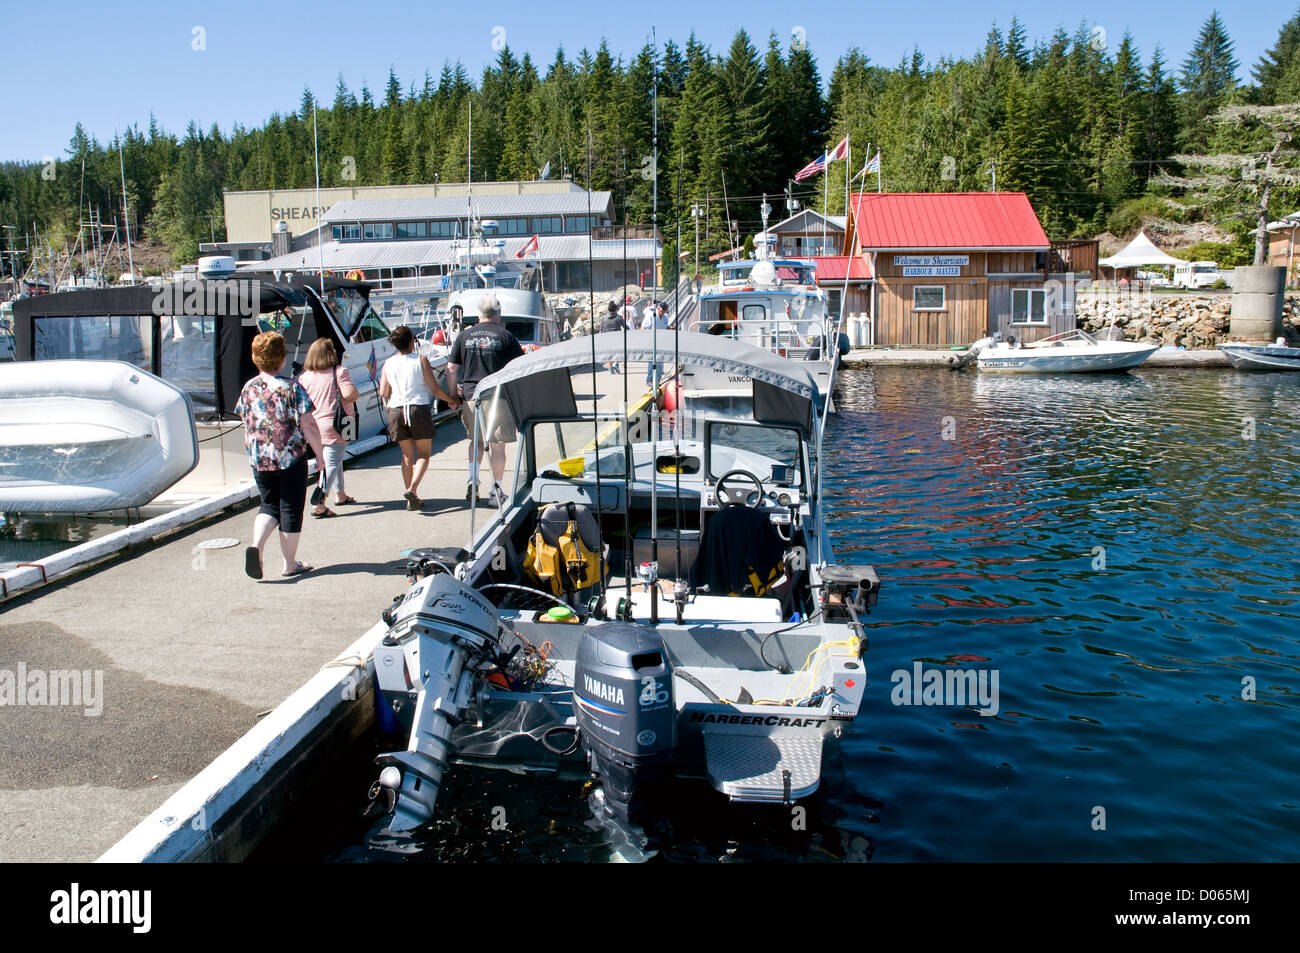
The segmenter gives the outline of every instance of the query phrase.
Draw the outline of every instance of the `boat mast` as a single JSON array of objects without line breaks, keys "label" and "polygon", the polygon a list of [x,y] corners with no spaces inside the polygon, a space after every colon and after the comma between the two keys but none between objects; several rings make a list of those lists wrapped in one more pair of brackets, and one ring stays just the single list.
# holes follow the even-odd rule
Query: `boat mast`
[{"label": "boat mast", "polygon": [[119,150],[119,158],[123,195],[124,219],[127,241],[128,262],[132,285],[136,283],[136,278],[134,270],[128,203],[125,180],[124,163],[121,138],[119,134],[118,142]]},{"label": "boat mast", "polygon": [[321,232],[321,210],[318,139],[317,124],[317,106],[313,95],[313,144],[315,160],[315,188],[317,228],[317,240],[319,255],[319,273],[320,293],[322,304],[325,302],[323,247]]}]

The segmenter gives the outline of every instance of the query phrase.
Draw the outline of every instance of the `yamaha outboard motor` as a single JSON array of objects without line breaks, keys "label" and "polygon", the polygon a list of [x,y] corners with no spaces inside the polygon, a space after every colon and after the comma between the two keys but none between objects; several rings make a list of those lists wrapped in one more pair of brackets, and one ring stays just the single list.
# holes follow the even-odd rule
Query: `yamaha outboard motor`
[{"label": "yamaha outboard motor", "polygon": [[676,749],[677,714],[673,688],[673,671],[659,633],[650,627],[628,622],[614,622],[589,628],[580,639],[575,670],[574,711],[591,767],[603,779],[605,812],[626,826],[638,824],[639,788],[663,774]]},{"label": "yamaha outboard motor", "polygon": [[415,583],[401,600],[384,613],[391,629],[373,653],[378,685],[385,697],[396,709],[415,703],[407,750],[382,754],[375,760],[384,767],[371,795],[382,793],[393,816],[389,829],[402,832],[431,821],[442,777],[454,753],[450,741],[453,728],[475,702],[476,666],[499,651],[497,609],[475,590],[444,573],[434,573]]}]

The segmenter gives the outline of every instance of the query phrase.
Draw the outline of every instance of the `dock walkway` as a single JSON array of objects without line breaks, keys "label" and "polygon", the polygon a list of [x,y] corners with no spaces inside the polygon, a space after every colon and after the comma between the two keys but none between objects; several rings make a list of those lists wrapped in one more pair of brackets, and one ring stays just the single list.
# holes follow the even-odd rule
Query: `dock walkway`
[{"label": "dock walkway", "polygon": [[[256,582],[244,574],[244,550],[251,536],[255,505],[192,527],[161,543],[15,599],[0,606],[0,678],[23,671],[31,685],[53,670],[90,672],[81,705],[30,704],[0,707],[0,861],[93,861],[378,620],[380,611],[406,588],[401,550],[417,546],[464,545],[468,540],[466,439],[458,420],[440,425],[428,474],[421,487],[424,510],[410,513],[401,497],[400,452],[393,445],[348,463],[346,488],[362,505],[335,507],[337,518],[305,520],[299,557],[316,569],[300,577],[282,578],[278,542],[273,538],[266,549],[264,580]],[[198,542],[219,538],[238,538],[239,545],[217,550],[196,550]],[[482,490],[491,488],[485,460]],[[87,701],[103,708],[93,715]]]}]

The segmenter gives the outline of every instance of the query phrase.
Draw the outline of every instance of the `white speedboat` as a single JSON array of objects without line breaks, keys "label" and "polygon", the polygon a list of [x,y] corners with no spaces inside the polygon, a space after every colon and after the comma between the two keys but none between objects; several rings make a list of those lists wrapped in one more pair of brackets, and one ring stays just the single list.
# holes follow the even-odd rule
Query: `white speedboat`
[{"label": "white speedboat", "polygon": [[[863,617],[875,600],[880,581],[870,565],[835,562],[812,450],[820,440],[817,382],[809,366],[727,338],[682,332],[676,352],[670,335],[635,330],[574,339],[529,353],[479,384],[477,430],[509,420],[520,434],[511,497],[476,534],[473,510],[468,548],[416,550],[407,565],[413,585],[383,614],[390,630],[374,655],[378,687],[400,720],[405,746],[377,758],[383,769],[370,794],[391,813],[390,829],[414,829],[432,820],[443,774],[458,765],[600,780],[595,814],[644,848],[642,824],[660,792],[676,778],[700,778],[733,801],[786,805],[812,794],[820,784],[824,747],[842,734],[860,711],[865,685]],[[667,421],[653,400],[627,412],[622,378],[599,369],[609,362],[652,362],[706,370],[749,381],[749,417],[705,415],[691,427]]]},{"label": "white speedboat", "polygon": [[953,368],[961,368],[975,361],[981,371],[1005,373],[1088,373],[1125,371],[1143,363],[1160,346],[1126,341],[1099,340],[1081,329],[1076,329],[1027,343],[1013,339],[986,338],[976,342],[961,356],[949,360]]},{"label": "white speedboat", "polygon": [[184,391],[139,368],[125,362],[64,360],[35,363],[13,363],[0,372],[0,513],[87,513],[135,508],[149,502],[191,472],[198,463],[199,447],[190,398]]},{"label": "white speedboat", "polygon": [[1256,345],[1236,343],[1227,343],[1220,346],[1220,350],[1225,354],[1233,367],[1240,370],[1257,371],[1300,371],[1300,348],[1287,346],[1284,338],[1279,338],[1273,345]]}]

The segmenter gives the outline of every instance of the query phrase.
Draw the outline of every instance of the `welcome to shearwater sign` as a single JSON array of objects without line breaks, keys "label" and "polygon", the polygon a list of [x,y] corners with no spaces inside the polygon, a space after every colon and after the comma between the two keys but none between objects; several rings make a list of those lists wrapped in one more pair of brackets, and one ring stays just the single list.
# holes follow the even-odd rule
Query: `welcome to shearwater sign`
[{"label": "welcome to shearwater sign", "polygon": [[957,277],[961,275],[960,267],[969,265],[969,255],[894,255],[894,265],[903,267],[903,277]]}]

